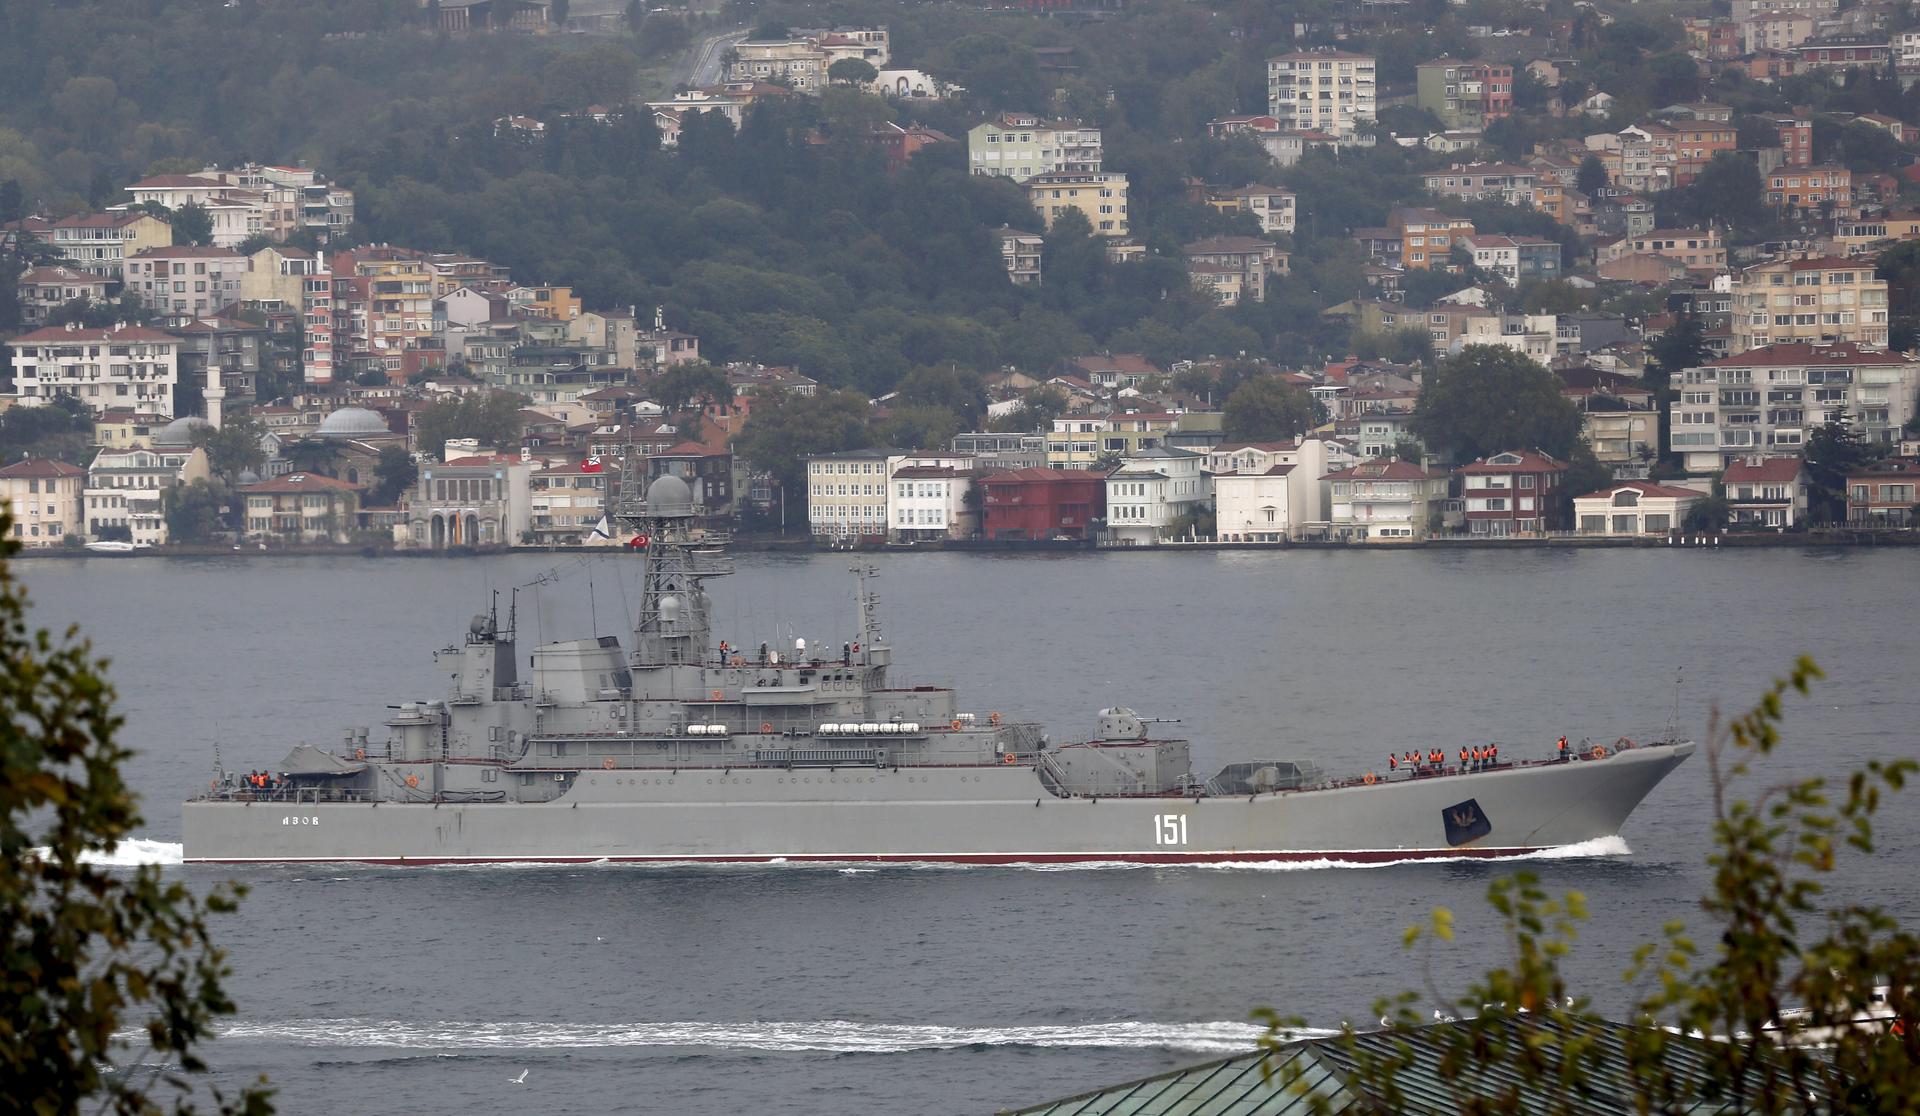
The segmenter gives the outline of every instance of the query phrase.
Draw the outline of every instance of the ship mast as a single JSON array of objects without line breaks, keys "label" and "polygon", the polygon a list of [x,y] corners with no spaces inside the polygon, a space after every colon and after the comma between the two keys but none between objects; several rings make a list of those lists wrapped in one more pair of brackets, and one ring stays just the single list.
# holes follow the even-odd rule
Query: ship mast
[{"label": "ship mast", "polygon": [[890,648],[885,645],[880,626],[877,608],[880,597],[872,590],[871,581],[879,576],[877,568],[870,566],[849,567],[857,580],[857,637],[851,661],[867,668],[867,684],[872,688],[884,687],[886,670],[891,660]]},{"label": "ship mast", "polygon": [[724,575],[731,571],[702,564],[693,552],[695,526],[701,513],[686,482],[670,474],[655,478],[642,489],[639,468],[630,468],[622,473],[616,521],[635,532],[627,545],[644,553],[640,604],[635,619],[630,664],[635,667],[705,664],[711,654],[711,599],[700,584],[707,578]]}]

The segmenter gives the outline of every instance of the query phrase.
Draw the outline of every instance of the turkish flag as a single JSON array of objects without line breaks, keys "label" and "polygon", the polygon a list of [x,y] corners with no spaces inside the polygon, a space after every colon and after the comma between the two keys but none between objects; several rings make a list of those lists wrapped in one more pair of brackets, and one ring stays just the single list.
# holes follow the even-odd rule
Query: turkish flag
[{"label": "turkish flag", "polygon": [[580,468],[582,472],[589,473],[598,473],[602,471],[601,458],[597,455],[588,458],[582,462]]}]

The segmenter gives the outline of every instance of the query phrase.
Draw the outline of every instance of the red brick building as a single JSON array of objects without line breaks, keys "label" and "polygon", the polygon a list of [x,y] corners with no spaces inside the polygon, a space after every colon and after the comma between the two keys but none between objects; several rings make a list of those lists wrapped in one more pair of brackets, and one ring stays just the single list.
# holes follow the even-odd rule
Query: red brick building
[{"label": "red brick building", "polygon": [[1847,474],[1847,517],[1849,523],[1858,526],[1906,527],[1915,525],[1914,507],[1920,500],[1920,461],[1893,458]]},{"label": "red brick building", "polygon": [[1062,537],[1081,539],[1090,537],[1090,521],[1105,517],[1106,474],[1083,470],[1060,470],[1038,467],[991,474],[981,481],[984,488],[984,534],[987,539],[1002,541],[1048,540]]},{"label": "red brick building", "polygon": [[1496,537],[1539,533],[1567,527],[1568,500],[1563,481],[1568,465],[1538,451],[1508,451],[1496,453],[1459,469],[1467,530],[1472,535]]}]

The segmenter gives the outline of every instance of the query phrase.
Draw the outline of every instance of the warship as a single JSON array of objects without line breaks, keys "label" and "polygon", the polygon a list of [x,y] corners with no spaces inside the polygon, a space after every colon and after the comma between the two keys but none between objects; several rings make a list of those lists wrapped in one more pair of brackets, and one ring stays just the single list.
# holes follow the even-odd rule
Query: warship
[{"label": "warship", "polygon": [[893,651],[880,628],[870,570],[859,569],[853,632],[837,648],[714,644],[707,582],[726,573],[685,481],[668,476],[622,483],[619,523],[644,564],[630,647],[611,636],[543,643],[522,659],[511,604],[503,624],[496,605],[473,619],[451,657],[457,665],[444,697],[388,705],[385,740],[353,727],[335,749],[299,744],[268,774],[216,771],[207,791],[183,805],[184,860],[203,863],[357,862],[403,866],[493,862],[929,862],[974,863],[1321,861],[1361,863],[1524,854],[1615,835],[1639,802],[1695,749],[1690,741],[1547,748],[1539,759],[1470,757],[1464,764],[1429,747],[1387,771],[1330,776],[1305,759],[1239,759],[1208,777],[1191,770],[1189,741],[1156,734],[1157,723],[1122,707],[1101,710],[1089,739],[1055,743],[1038,724],[967,708],[949,687],[893,684]]}]

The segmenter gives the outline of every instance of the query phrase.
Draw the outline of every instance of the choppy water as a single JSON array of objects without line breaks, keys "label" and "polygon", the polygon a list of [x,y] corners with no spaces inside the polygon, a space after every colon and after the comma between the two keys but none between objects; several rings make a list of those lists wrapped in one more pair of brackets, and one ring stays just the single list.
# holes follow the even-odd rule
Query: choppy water
[{"label": "choppy water", "polygon": [[[1310,865],[963,867],[952,866],[269,868],[242,873],[253,892],[219,934],[233,954],[238,1012],[212,1056],[227,1081],[270,1075],[286,1112],[980,1112],[1049,1098],[1240,1048],[1256,1033],[1246,1013],[1264,1004],[1323,1028],[1370,1017],[1375,996],[1422,983],[1421,961],[1400,951],[1400,931],[1442,904],[1459,915],[1459,941],[1433,963],[1443,988],[1499,958],[1481,893],[1507,866],[1448,862],[1360,869]],[[1332,553],[1009,557],[880,555],[882,605],[906,680],[955,683],[973,708],[1037,717],[1071,737],[1105,704],[1183,719],[1201,768],[1259,755],[1307,755],[1332,768],[1378,766],[1386,751],[1498,739],[1510,755],[1545,750],[1555,737],[1653,737],[1676,719],[1697,735],[1715,697],[1738,709],[1803,651],[1833,675],[1791,717],[1788,749],[1759,773],[1766,783],[1890,754],[1920,755],[1911,617],[1920,614],[1920,555],[1901,551]],[[149,823],[123,860],[178,861],[178,800],[205,781],[216,738],[230,767],[267,766],[297,740],[331,743],[343,725],[378,724],[387,702],[437,696],[446,679],[429,652],[457,639],[490,590],[562,575],[519,599],[523,636],[619,632],[631,567],[527,556],[445,563],[328,559],[92,560],[27,565],[40,623],[79,623],[112,659]],[[1628,954],[1700,893],[1708,801],[1704,764],[1693,761],[1657,790],[1619,839],[1555,852],[1527,864],[1553,888],[1585,891],[1596,915],[1570,965],[1580,990],[1619,1008]],[[838,642],[850,633],[853,608],[847,557],[743,556],[738,576],[715,585],[720,637]],[[1889,807],[1879,861],[1845,873],[1846,894],[1920,917],[1907,865],[1920,848],[1920,813],[1909,800]],[[209,881],[229,870],[173,869]]]}]

